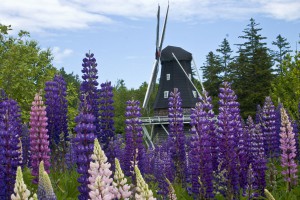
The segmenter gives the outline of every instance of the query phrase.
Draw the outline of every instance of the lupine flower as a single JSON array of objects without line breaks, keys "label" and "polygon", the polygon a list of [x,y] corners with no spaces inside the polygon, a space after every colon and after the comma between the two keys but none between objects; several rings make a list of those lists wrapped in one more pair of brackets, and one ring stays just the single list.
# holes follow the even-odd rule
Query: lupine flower
[{"label": "lupine flower", "polygon": [[91,114],[96,118],[93,122],[94,126],[96,127],[95,134],[98,137],[100,133],[99,102],[99,100],[100,90],[98,89],[97,88],[99,84],[97,81],[98,77],[98,73],[96,60],[93,53],[86,53],[86,58],[83,59],[83,61],[82,68],[83,66],[82,73],[83,73],[82,78],[83,80],[80,87],[80,91],[81,95],[80,97],[81,103],[80,107],[84,107],[85,105],[83,104],[87,104],[91,106]]},{"label": "lupine flower", "polygon": [[[200,196],[204,198],[213,198],[213,182],[212,184],[213,174],[212,161],[213,161],[211,148],[212,144],[212,139],[214,131],[214,115],[212,109],[211,98],[206,94],[200,102],[196,103],[195,108],[192,108],[191,113],[191,144],[190,159],[191,161],[190,166],[192,174],[192,191],[195,196]],[[204,187],[201,187],[199,181],[199,176],[202,181]]]},{"label": "lupine flower", "polygon": [[48,121],[48,125],[47,127],[49,136],[50,148],[52,151],[52,163],[54,167],[64,168],[64,160],[67,149],[67,141],[69,141],[68,134],[68,125],[67,116],[68,104],[66,98],[66,83],[61,75],[55,75],[52,81],[46,82],[45,92],[45,102]]},{"label": "lupine flower", "polygon": [[292,186],[297,185],[297,165],[295,161],[296,157],[296,148],[295,135],[287,114],[284,108],[281,108],[281,113],[282,123],[280,137],[281,137],[280,142],[280,149],[282,150],[281,157],[281,165],[283,168],[282,173],[286,182],[287,182],[287,187],[288,191],[291,191],[292,187]]},{"label": "lupine flower", "polygon": [[264,105],[262,109],[262,127],[264,138],[264,146],[266,154],[269,157],[273,157],[277,155],[279,151],[279,138],[277,134],[276,136],[276,122],[275,107],[270,97],[266,97]]},{"label": "lupine flower", "polygon": [[10,99],[4,98],[0,100],[0,199],[6,200],[11,198],[9,197],[13,192],[16,176],[17,168],[21,163],[20,154],[21,156],[21,150],[19,144],[20,140],[19,139],[21,132],[21,126],[20,109],[16,101]]},{"label": "lupine flower", "polygon": [[255,124],[261,124],[262,122],[262,109],[260,105],[257,105],[257,108],[255,118]]},{"label": "lupine flower", "polygon": [[100,136],[98,139],[103,145],[103,149],[105,152],[108,158],[108,162],[113,164],[114,166],[114,153],[109,150],[113,149],[108,149],[109,143],[113,138],[115,130],[113,116],[114,118],[114,111],[113,102],[114,104],[113,97],[113,91],[112,93],[113,87],[111,86],[111,82],[101,83],[100,96],[100,116],[101,118],[100,123],[101,127]]},{"label": "lupine flower", "polygon": [[155,149],[154,169],[154,173],[156,181],[157,182],[158,182],[159,189],[156,194],[158,194],[165,198],[168,194],[169,190],[169,186],[166,180],[167,179],[173,182],[175,177],[175,173],[174,164],[172,159],[168,141],[163,141],[161,145],[157,145]]},{"label": "lupine flower", "polygon": [[176,182],[184,184],[186,180],[186,173],[185,175],[186,168],[186,164],[185,139],[183,117],[182,100],[180,96],[180,93],[177,88],[174,88],[174,92],[171,92],[168,100],[169,102],[169,112],[168,116],[169,120],[169,138],[172,158],[174,163],[176,172],[175,175],[175,180]]},{"label": "lupine flower", "polygon": [[248,159],[248,163],[252,165],[254,177],[255,177],[253,184],[253,187],[262,195],[266,186],[265,175],[267,168],[266,164],[267,162],[264,150],[264,147],[263,136],[260,124],[255,125],[251,117],[249,115],[247,122],[246,130],[247,132],[247,139]]},{"label": "lupine flower", "polygon": [[52,186],[50,179],[47,172],[46,172],[44,167],[44,163],[45,162],[41,161],[39,167],[39,173],[38,190],[38,199],[41,200],[56,200],[56,197],[54,192]]},{"label": "lupine flower", "polygon": [[47,172],[49,173],[50,161],[50,154],[49,143],[48,139],[49,137],[47,133],[49,131],[46,129],[47,125],[47,120],[46,113],[44,103],[40,94],[36,94],[32,103],[32,105],[30,115],[30,135],[31,159],[32,175],[36,177],[33,179],[33,183],[37,183],[38,179],[38,173],[39,163],[44,160],[44,165]]},{"label": "lupine flower", "polygon": [[88,171],[90,176],[89,177],[89,182],[88,186],[91,191],[89,193],[91,200],[109,200],[114,199],[115,195],[114,194],[114,189],[112,185],[113,179],[109,177],[112,175],[112,171],[110,169],[111,164],[107,162],[107,158],[103,150],[102,150],[97,138],[96,138],[94,142],[94,152],[91,156],[92,160],[90,163],[90,168]]},{"label": "lupine flower", "polygon": [[22,147],[22,165],[23,167],[25,166],[29,166],[30,168],[30,162],[29,164],[30,158],[30,137],[28,127],[26,124],[23,124],[22,127],[21,139]]},{"label": "lupine flower", "polygon": [[66,165],[68,169],[70,169],[75,166],[77,157],[76,156],[76,151],[75,140],[75,136],[70,136],[69,140],[70,140],[68,147],[67,154],[66,152],[65,159]]},{"label": "lupine flower", "polygon": [[95,118],[91,112],[91,105],[86,104],[80,108],[81,110],[79,114],[75,119],[75,121],[77,124],[74,130],[77,132],[76,137],[74,140],[75,151],[77,158],[76,162],[77,166],[77,172],[81,175],[78,179],[78,181],[81,185],[78,188],[80,194],[78,197],[79,200],[87,200],[89,197],[89,190],[88,186],[89,182],[88,178],[89,176],[88,174],[89,164],[91,160],[91,156],[93,152],[95,135],[96,128],[93,123]]},{"label": "lupine flower", "polygon": [[154,200],[157,199],[153,197],[153,193],[149,188],[148,184],[145,182],[139,169],[138,166],[135,166],[134,169],[136,176],[136,181],[137,183],[136,188],[135,199],[138,200]]},{"label": "lupine flower", "polygon": [[24,182],[23,177],[22,170],[20,166],[18,166],[17,171],[16,180],[14,189],[14,193],[11,196],[11,200],[28,200],[29,196],[30,196],[30,192],[27,188],[26,184]]},{"label": "lupine flower", "polygon": [[112,183],[115,189],[115,195],[117,199],[121,199],[128,200],[131,195],[130,187],[127,183],[127,179],[124,176],[124,174],[120,166],[119,160],[116,157],[115,160],[115,170],[114,179],[113,183]]},{"label": "lupine flower", "polygon": [[[134,166],[137,164],[143,173],[143,162],[144,150],[145,148],[143,144],[143,135],[142,128],[141,126],[142,122],[140,119],[141,115],[140,110],[141,110],[139,106],[140,102],[134,100],[130,100],[126,102],[127,104],[125,115],[126,117],[125,125],[126,124],[125,130],[126,134],[126,142],[124,160],[124,171],[125,175],[129,176],[133,175],[132,173],[134,170]],[[133,182],[135,180],[134,176],[133,178]]]},{"label": "lupine flower", "polygon": [[228,182],[226,183],[227,187],[227,192],[226,196],[230,198],[229,196],[233,195],[235,196],[239,190],[238,151],[238,144],[240,133],[240,123],[238,118],[239,108],[239,104],[240,103],[236,102],[237,97],[234,92],[230,87],[230,83],[225,82],[221,85],[223,86],[220,90],[219,99],[220,97],[219,104],[218,126],[217,130],[218,134],[219,154],[219,163],[222,163],[221,172],[226,168],[227,174],[226,178]]}]

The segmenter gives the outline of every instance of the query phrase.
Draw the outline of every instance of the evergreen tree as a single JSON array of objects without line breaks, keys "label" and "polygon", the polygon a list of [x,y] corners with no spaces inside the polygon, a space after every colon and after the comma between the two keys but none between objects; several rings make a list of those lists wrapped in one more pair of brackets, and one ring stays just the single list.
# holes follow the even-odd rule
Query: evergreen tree
[{"label": "evergreen tree", "polygon": [[289,41],[288,43],[287,40],[287,39],[283,37],[279,34],[276,38],[276,41],[274,41],[273,40],[272,45],[275,45],[278,49],[277,51],[273,51],[273,56],[275,61],[279,63],[277,65],[279,69],[276,69],[277,73],[279,74],[283,73],[282,64],[283,64],[283,60],[286,56],[289,53],[293,51],[289,49],[291,48]]},{"label": "evergreen tree", "polygon": [[241,110],[245,117],[249,115],[255,115],[256,105],[261,104],[266,96],[270,90],[271,86],[271,82],[273,78],[272,71],[272,65],[273,65],[271,56],[269,54],[269,50],[266,46],[266,43],[262,41],[267,38],[263,36],[259,33],[262,29],[257,27],[259,24],[255,22],[254,18],[251,18],[247,28],[243,30],[244,35],[238,37],[245,40],[246,40],[243,44],[238,44],[239,48],[238,52],[237,52],[239,56],[235,59],[234,70],[234,75],[233,86],[239,97],[241,105]]},{"label": "evergreen tree", "polygon": [[213,100],[213,104],[215,108],[217,103],[216,99],[218,96],[218,89],[220,85],[222,82],[221,74],[222,70],[222,67],[220,61],[220,57],[211,51],[210,51],[206,57],[206,61],[204,64],[201,68],[203,71],[203,79],[205,80],[203,83],[204,87],[208,93],[209,93]]},{"label": "evergreen tree", "polygon": [[220,62],[222,69],[222,70],[224,73],[224,79],[227,79],[224,81],[228,81],[228,76],[230,72],[230,67],[229,69],[230,62],[234,59],[231,56],[232,51],[229,43],[227,39],[225,37],[224,39],[219,47],[216,51],[221,54],[220,57]]}]

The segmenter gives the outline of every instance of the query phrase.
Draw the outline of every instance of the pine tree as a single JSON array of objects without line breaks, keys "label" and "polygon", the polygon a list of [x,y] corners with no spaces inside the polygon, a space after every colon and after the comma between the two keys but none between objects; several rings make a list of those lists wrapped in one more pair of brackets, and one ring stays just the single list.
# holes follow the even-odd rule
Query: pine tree
[{"label": "pine tree", "polygon": [[225,37],[224,39],[219,47],[216,51],[221,54],[220,57],[220,64],[224,73],[225,82],[226,81],[228,81],[228,76],[230,72],[230,68],[229,67],[230,63],[233,59],[233,57],[231,55],[232,51],[229,43],[227,39]]},{"label": "pine tree", "polygon": [[285,58],[288,53],[292,52],[292,50],[290,50],[291,47],[289,42],[287,42],[287,39],[283,37],[280,34],[276,37],[276,41],[274,41],[273,40],[272,45],[275,45],[278,49],[277,51],[273,51],[272,53],[275,61],[279,63],[277,65],[278,69],[276,69],[277,73],[280,74],[278,73],[282,74],[283,72],[282,66],[284,58]]},{"label": "pine tree", "polygon": [[245,40],[246,40],[243,44],[238,44],[239,48],[238,52],[237,52],[239,56],[235,59],[234,70],[234,74],[233,87],[237,93],[239,97],[241,105],[241,110],[245,117],[249,115],[255,115],[256,105],[261,104],[266,96],[270,90],[271,86],[271,82],[273,78],[272,71],[272,58],[269,54],[269,50],[266,46],[266,43],[262,41],[267,38],[263,36],[259,32],[263,29],[257,27],[259,24],[255,22],[254,18],[251,18],[247,28],[243,30],[244,35],[238,37]]},{"label": "pine tree", "polygon": [[205,81],[203,83],[206,90],[210,95],[214,101],[213,102],[214,107],[216,107],[217,103],[217,99],[219,91],[218,90],[219,87],[222,82],[221,74],[222,70],[221,62],[220,61],[220,57],[211,51],[210,51],[206,57],[206,61],[204,64],[201,68],[203,71],[203,77]]}]

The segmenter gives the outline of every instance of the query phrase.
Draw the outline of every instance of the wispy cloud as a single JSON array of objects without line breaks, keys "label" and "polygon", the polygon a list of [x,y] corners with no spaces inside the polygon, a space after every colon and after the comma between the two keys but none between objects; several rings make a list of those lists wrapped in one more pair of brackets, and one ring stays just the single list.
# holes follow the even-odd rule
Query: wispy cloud
[{"label": "wispy cloud", "polygon": [[[37,32],[49,29],[53,30],[70,29],[81,29],[89,27],[93,24],[104,23],[108,24],[113,23],[116,17],[125,17],[129,19],[154,18],[158,3],[160,3],[162,10],[166,8],[168,0],[87,0],[18,0],[14,1],[8,0],[2,0],[0,8],[0,22],[4,24],[10,24],[19,29],[24,29]],[[258,14],[282,20],[300,20],[300,0],[170,0],[170,7],[171,5],[170,16],[171,20],[190,21],[246,18]]]},{"label": "wispy cloud", "polygon": [[71,49],[60,49],[62,48],[55,46],[57,47],[53,47],[52,50],[52,51],[54,58],[54,62],[58,64],[62,63],[64,58],[71,56],[73,54],[73,50]]}]

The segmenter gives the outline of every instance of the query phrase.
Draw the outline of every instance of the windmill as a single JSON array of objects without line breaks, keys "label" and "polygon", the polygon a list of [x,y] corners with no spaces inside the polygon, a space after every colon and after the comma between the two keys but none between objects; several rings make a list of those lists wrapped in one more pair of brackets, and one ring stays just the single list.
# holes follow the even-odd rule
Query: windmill
[{"label": "windmill", "polygon": [[[190,121],[190,109],[195,106],[196,103],[200,94],[193,83],[192,62],[193,58],[191,53],[179,47],[172,46],[168,46],[162,50],[162,47],[165,35],[166,28],[169,9],[169,5],[168,5],[165,19],[160,39],[159,36],[160,6],[158,6],[157,18],[156,41],[156,49],[155,58],[150,79],[143,103],[143,108],[148,108],[150,96],[155,86],[160,62],[161,66],[158,90],[153,107],[155,116],[151,117],[142,118],[142,125],[144,133],[148,140],[145,140],[148,145],[154,146],[153,141],[165,138],[168,134],[168,100],[170,94],[176,87],[181,94],[182,102],[182,107],[184,111],[184,123],[188,124]],[[146,129],[148,125],[150,128]]]}]

